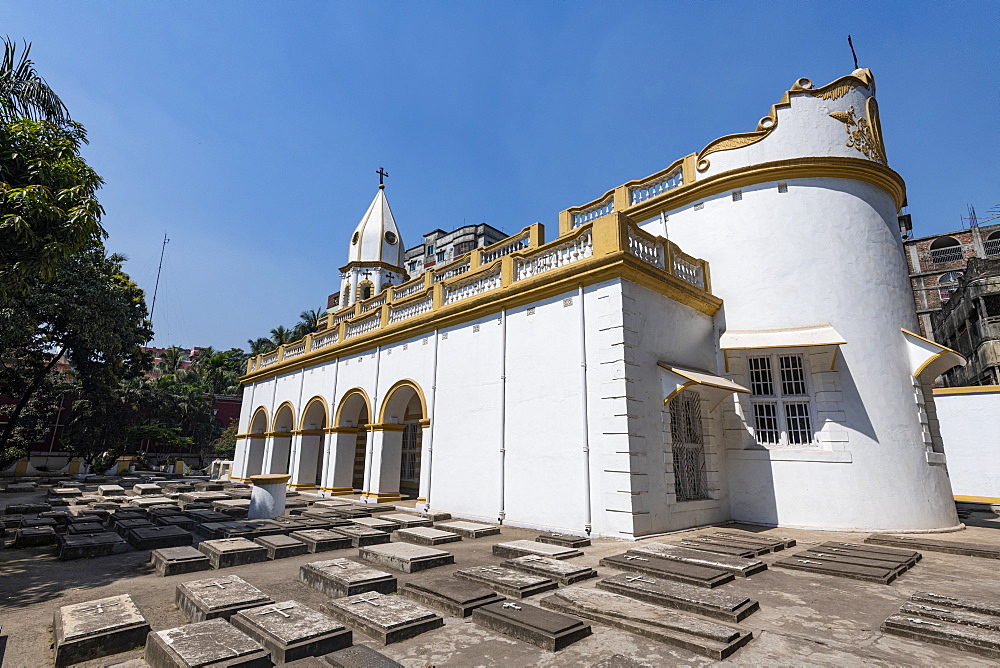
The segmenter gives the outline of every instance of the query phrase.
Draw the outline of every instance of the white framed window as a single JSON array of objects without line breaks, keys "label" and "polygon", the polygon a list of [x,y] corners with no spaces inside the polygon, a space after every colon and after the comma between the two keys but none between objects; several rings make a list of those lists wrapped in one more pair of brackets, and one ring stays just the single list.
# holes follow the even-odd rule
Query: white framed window
[{"label": "white framed window", "polygon": [[751,393],[750,397],[752,430],[756,441],[763,445],[787,446],[810,445],[815,442],[815,436],[812,401],[802,355],[793,353],[771,353],[773,354],[749,356],[747,362]]}]

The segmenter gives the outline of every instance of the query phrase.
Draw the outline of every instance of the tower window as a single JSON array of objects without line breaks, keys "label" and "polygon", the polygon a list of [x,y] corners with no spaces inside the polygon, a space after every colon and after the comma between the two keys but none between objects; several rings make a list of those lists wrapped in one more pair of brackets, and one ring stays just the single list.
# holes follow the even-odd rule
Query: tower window
[{"label": "tower window", "polygon": [[742,192],[743,191],[737,190],[732,192],[732,201],[736,202],[737,201],[741,201],[743,197]]},{"label": "tower window", "polygon": [[779,193],[787,193],[788,191],[788,186],[786,182],[779,182],[777,188]]}]

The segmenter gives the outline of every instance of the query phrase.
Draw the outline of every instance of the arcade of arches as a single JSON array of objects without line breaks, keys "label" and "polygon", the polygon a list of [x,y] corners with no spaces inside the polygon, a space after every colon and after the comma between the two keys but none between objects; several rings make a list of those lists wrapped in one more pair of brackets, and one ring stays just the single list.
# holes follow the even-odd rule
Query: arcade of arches
[{"label": "arcade of arches", "polygon": [[403,380],[389,388],[381,405],[374,409],[367,393],[361,388],[351,388],[333,405],[320,395],[308,399],[300,412],[289,402],[281,403],[270,420],[267,407],[261,406],[254,411],[248,432],[239,436],[248,440],[244,462],[236,462],[235,471],[245,471],[244,478],[260,474],[290,474],[289,486],[294,489],[315,490],[333,495],[349,495],[359,493],[373,500],[387,501],[416,497],[422,502],[429,475],[422,475],[421,463],[429,446],[429,421],[426,401],[420,387],[412,381]]}]

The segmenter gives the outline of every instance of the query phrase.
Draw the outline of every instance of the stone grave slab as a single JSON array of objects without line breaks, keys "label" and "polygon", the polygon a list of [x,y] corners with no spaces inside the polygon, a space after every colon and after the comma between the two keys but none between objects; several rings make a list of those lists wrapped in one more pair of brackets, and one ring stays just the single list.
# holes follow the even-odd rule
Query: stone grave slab
[{"label": "stone grave slab", "polygon": [[758,559],[750,559],[695,550],[686,547],[654,542],[635,546],[629,549],[630,554],[651,555],[656,557],[684,562],[689,564],[705,566],[730,572],[739,577],[747,577],[767,569],[767,564]]},{"label": "stone grave slab", "polygon": [[748,559],[752,559],[760,554],[769,551],[762,548],[751,547],[744,545],[739,545],[723,539],[717,539],[697,537],[691,537],[670,544],[702,551],[727,555]]},{"label": "stone grave slab", "polygon": [[677,646],[717,660],[725,659],[752,639],[752,634],[737,627],[699,618],[695,616],[603,590],[578,587],[569,587],[553,593],[540,601],[542,606],[566,614],[581,617],[617,628],[667,644]]},{"label": "stone grave slab", "polygon": [[118,485],[109,484],[107,485],[99,485],[97,491],[98,495],[104,497],[110,497],[125,496],[125,489]]},{"label": "stone grave slab", "polygon": [[208,557],[213,567],[218,569],[267,561],[267,549],[244,538],[232,538],[201,541],[197,548]]},{"label": "stone grave slab", "polygon": [[192,531],[195,525],[194,521],[182,515],[165,515],[163,516],[156,517],[154,521],[157,526],[172,526],[180,528],[186,531]]},{"label": "stone grave slab", "polygon": [[444,625],[443,618],[430,610],[399,596],[392,596],[371,591],[360,594],[333,599],[323,604],[322,611],[351,628],[377,640],[384,645],[404,640]]},{"label": "stone grave slab", "polygon": [[68,507],[72,501],[69,499],[58,497],[47,497],[46,502],[49,506],[53,508],[60,507]]},{"label": "stone grave slab", "polygon": [[362,518],[371,516],[371,512],[359,507],[351,506],[337,506],[333,508],[341,518],[351,519]]},{"label": "stone grave slab", "polygon": [[477,539],[488,536],[497,535],[501,533],[499,526],[466,521],[450,521],[445,523],[437,523],[436,528],[459,534],[465,538]]},{"label": "stone grave slab", "polygon": [[454,542],[461,541],[462,537],[454,533],[426,527],[418,527],[409,529],[398,529],[392,534],[397,540],[426,546],[432,546]]},{"label": "stone grave slab", "polygon": [[359,549],[359,556],[364,560],[389,568],[407,573],[412,573],[444,565],[454,564],[454,556],[450,553],[445,551],[410,543],[390,543],[379,545],[368,546]]},{"label": "stone grave slab", "polygon": [[775,552],[792,547],[796,545],[796,539],[785,538],[762,533],[757,533],[732,529],[728,529],[710,534],[715,537],[723,537],[749,544],[756,545],[762,545],[770,548],[772,552]]},{"label": "stone grave slab", "polygon": [[57,535],[52,527],[44,526],[46,527],[24,528],[15,530],[13,548],[35,547],[55,544],[57,540]]},{"label": "stone grave slab", "polygon": [[735,576],[731,572],[709,566],[662,558],[648,554],[637,554],[627,553],[622,555],[613,555],[600,560],[600,565],[643,575],[647,575],[707,588],[713,588],[733,580]]},{"label": "stone grave slab", "polygon": [[22,520],[21,528],[27,528],[50,527],[54,530],[58,531],[59,525],[54,518],[37,518],[26,518]]},{"label": "stone grave slab", "polygon": [[821,550],[828,553],[839,554],[854,556],[897,564],[903,564],[909,567],[914,566],[922,557],[921,553],[905,550],[898,550],[876,546],[836,542],[827,542],[809,549],[816,550]]},{"label": "stone grave slab", "polygon": [[61,528],[69,524],[69,518],[72,516],[70,512],[66,510],[60,510],[56,511],[50,511],[38,514],[38,519],[51,519],[55,521],[56,525]]},{"label": "stone grave slab", "polygon": [[903,562],[872,558],[855,554],[846,554],[840,551],[834,552],[825,551],[820,548],[811,548],[794,555],[797,557],[809,559],[816,559],[838,563],[891,569],[897,571],[897,576],[908,570],[908,566]]},{"label": "stone grave slab", "polygon": [[294,531],[303,530],[310,528],[317,528],[301,521],[298,517],[281,516],[266,520],[270,525],[279,529],[281,533],[288,534]]},{"label": "stone grave slab", "polygon": [[128,535],[128,541],[136,550],[147,550],[191,545],[193,540],[191,533],[178,527],[170,526],[151,526],[132,529]]},{"label": "stone grave slab", "polygon": [[527,540],[517,540],[493,545],[492,550],[494,556],[510,559],[528,555],[544,556],[557,559],[566,559],[584,555],[577,549]]},{"label": "stone grave slab", "polygon": [[710,590],[702,587],[645,575],[621,573],[599,580],[596,584],[597,588],[661,606],[699,614],[731,622],[738,622],[759,609],[759,602],[738,594],[728,593],[723,590]]},{"label": "stone grave slab", "polygon": [[183,512],[177,505],[163,505],[161,506],[155,506],[146,510],[147,516],[152,519],[164,516],[182,516]]},{"label": "stone grave slab", "polygon": [[140,496],[156,496],[161,494],[163,490],[159,485],[148,483],[141,483],[133,485],[133,491]]},{"label": "stone grave slab", "polygon": [[993,559],[1000,559],[1000,546],[977,543],[937,540],[921,537],[900,536],[884,534],[873,534],[865,539],[865,544],[895,547],[902,547],[920,550]]},{"label": "stone grave slab", "polygon": [[182,508],[186,508],[187,504],[196,502],[207,503],[223,500],[227,500],[231,498],[228,494],[218,491],[209,491],[199,492],[187,492],[179,494],[177,500],[179,504]]},{"label": "stone grave slab", "polygon": [[219,522],[195,523],[192,528],[193,532],[208,539],[217,539],[225,537],[225,529],[234,526],[240,526],[236,521],[231,522]]},{"label": "stone grave slab", "polygon": [[553,580],[506,567],[494,566],[478,566],[458,570],[454,573],[455,577],[474,582],[490,588],[506,596],[520,599],[557,588],[558,584]]},{"label": "stone grave slab", "polygon": [[390,534],[385,532],[358,525],[352,525],[350,526],[339,526],[331,528],[330,531],[340,534],[349,538],[353,547],[357,548],[386,543],[390,542]]},{"label": "stone grave slab", "polygon": [[55,666],[60,667],[130,650],[145,643],[150,626],[128,594],[60,607],[54,615],[54,636]]},{"label": "stone grave slab", "polygon": [[294,521],[303,529],[329,529],[338,526],[344,526],[353,525],[353,521],[342,518],[321,518],[301,516],[295,516]]},{"label": "stone grave slab", "polygon": [[429,519],[433,522],[442,522],[453,519],[451,513],[436,511],[428,511],[418,511],[416,514],[427,519]]},{"label": "stone grave slab", "polygon": [[389,573],[349,559],[342,558],[324,561],[311,562],[300,567],[299,580],[330,597],[347,596],[372,591],[387,594],[395,592],[397,587],[397,578]]},{"label": "stone grave slab", "polygon": [[406,529],[421,527],[432,527],[433,523],[431,520],[407,513],[390,513],[381,515],[378,519],[393,522],[399,525],[399,528]]},{"label": "stone grave slab", "polygon": [[308,552],[313,553],[350,548],[352,546],[351,539],[341,534],[329,530],[321,529],[308,529],[291,532],[289,536],[301,542],[306,545]]},{"label": "stone grave slab", "polygon": [[396,508],[394,505],[374,503],[361,503],[353,502],[355,505],[372,514],[396,512]]},{"label": "stone grave slab", "polygon": [[113,535],[118,535],[113,532],[106,532],[104,526],[96,521],[93,522],[80,522],[67,525],[66,530],[67,535],[77,535],[103,533],[110,533]]},{"label": "stone grave slab", "polygon": [[960,598],[928,592],[917,592],[912,594],[910,600],[917,603],[946,607],[958,611],[968,611],[996,617],[1000,617],[1000,602]]},{"label": "stone grave slab", "polygon": [[334,498],[330,498],[328,499],[322,499],[315,502],[314,507],[332,508],[343,507],[350,507],[354,504],[345,500]]},{"label": "stone grave slab", "polygon": [[81,510],[76,517],[80,518],[83,521],[88,521],[109,522],[111,515],[110,511],[105,510],[88,508],[84,510]]},{"label": "stone grave slab", "polygon": [[143,508],[153,508],[158,506],[173,505],[174,501],[166,496],[153,496],[149,497],[137,496],[129,498],[129,504],[134,507]]},{"label": "stone grave slab", "polygon": [[184,514],[192,519],[199,524],[204,523],[230,522],[233,518],[223,513],[211,510],[203,509],[198,509],[194,510],[188,509],[184,509]]},{"label": "stone grave slab", "polygon": [[20,493],[33,492],[36,486],[34,483],[10,483],[2,490],[7,493]]},{"label": "stone grave slab", "polygon": [[356,525],[378,530],[388,533],[400,528],[395,522],[384,520],[380,518],[364,517],[358,517],[350,519]]},{"label": "stone grave slab", "polygon": [[551,544],[569,548],[577,549],[590,546],[591,542],[589,538],[559,533],[544,533],[535,538],[536,542]]},{"label": "stone grave slab", "polygon": [[365,645],[357,644],[332,653],[323,658],[327,664],[336,668],[404,668],[403,666],[377,651]]},{"label": "stone grave slab", "polygon": [[214,619],[205,622],[190,624],[172,629],[149,633],[146,642],[144,658],[151,668],[232,668],[269,668],[273,665],[265,648],[243,632],[221,619]]},{"label": "stone grave slab", "polygon": [[475,608],[504,599],[492,590],[472,583],[449,577],[420,579],[404,584],[400,587],[400,593],[423,604],[461,618],[470,616]]},{"label": "stone grave slab", "polygon": [[993,629],[984,628],[961,621],[946,620],[939,617],[929,617],[901,612],[889,616],[881,627],[882,632],[906,638],[950,647],[995,659],[1000,659],[1000,632]]},{"label": "stone grave slab", "polygon": [[106,522],[109,527],[115,527],[119,521],[140,519],[144,520],[148,519],[148,514],[146,510],[138,508],[123,508],[107,515]]},{"label": "stone grave slab", "polygon": [[204,481],[193,483],[192,488],[198,491],[220,491],[224,490],[225,486],[223,483],[219,482]]},{"label": "stone grave slab", "polygon": [[229,499],[225,500],[211,502],[213,510],[224,513],[236,519],[244,519],[248,517],[249,504],[249,500],[237,499]]},{"label": "stone grave slab", "polygon": [[[1000,632],[1000,617],[956,608],[938,606],[915,601],[911,599],[900,606],[899,614],[923,617],[958,624],[962,624],[990,630],[996,632]],[[1000,642],[1000,633],[996,638]]]},{"label": "stone grave slab", "polygon": [[255,538],[253,542],[266,548],[268,559],[271,560],[302,555],[309,552],[309,548],[307,544],[290,536],[280,535],[273,536],[263,536]]},{"label": "stone grave slab", "polygon": [[83,491],[76,487],[62,487],[60,488],[54,488],[50,493],[55,496],[71,498],[83,496]]},{"label": "stone grave slab", "polygon": [[506,601],[491,604],[477,608],[472,615],[472,620],[477,624],[512,637],[528,642],[551,652],[559,651],[570,644],[591,634],[591,627],[577,618],[528,605],[522,602],[517,603]]},{"label": "stone grave slab", "polygon": [[202,571],[211,569],[211,563],[206,555],[192,546],[182,546],[157,549],[152,550],[150,562],[160,576],[169,576],[179,574]]},{"label": "stone grave slab", "polygon": [[829,575],[883,584],[888,584],[896,579],[899,574],[899,569],[892,567],[875,567],[841,563],[810,555],[797,554],[776,561],[772,564],[777,567],[810,572],[816,574]]},{"label": "stone grave slab", "polygon": [[122,553],[128,551],[128,545],[121,537],[114,533],[103,532],[88,534],[69,534],[59,537],[59,560],[73,560],[83,558],[88,558]]},{"label": "stone grave slab", "polygon": [[120,508],[120,502],[117,500],[113,501],[109,499],[106,501],[97,501],[91,504],[92,508],[96,509],[100,509],[112,511],[116,510]]},{"label": "stone grave slab", "polygon": [[339,521],[344,519],[337,515],[330,507],[311,507],[301,511],[298,515],[304,517],[308,517],[318,519],[328,519],[333,518]]},{"label": "stone grave slab", "polygon": [[287,601],[256,608],[241,610],[230,618],[230,623],[264,646],[271,654],[271,660],[279,666],[305,658],[324,655],[351,645],[353,633],[342,624],[323,614],[294,601]]},{"label": "stone grave slab", "polygon": [[527,555],[503,562],[503,566],[551,579],[560,583],[568,585],[583,580],[596,577],[597,573],[594,569],[566,561],[535,555]]},{"label": "stone grave slab", "polygon": [[154,526],[153,523],[146,519],[137,518],[133,519],[118,519],[114,521],[113,528],[116,533],[127,539],[129,532],[134,529],[150,527]]},{"label": "stone grave slab", "polygon": [[[15,529],[20,527],[23,520],[24,519],[22,514],[7,514],[5,515],[0,515],[0,526],[11,529]],[[75,518],[69,520],[71,524]]]},{"label": "stone grave slab", "polygon": [[236,575],[223,575],[215,577],[185,582],[177,585],[175,592],[175,603],[186,619],[192,622],[199,622],[221,617],[227,619],[238,610],[273,603],[271,599],[261,591]]}]

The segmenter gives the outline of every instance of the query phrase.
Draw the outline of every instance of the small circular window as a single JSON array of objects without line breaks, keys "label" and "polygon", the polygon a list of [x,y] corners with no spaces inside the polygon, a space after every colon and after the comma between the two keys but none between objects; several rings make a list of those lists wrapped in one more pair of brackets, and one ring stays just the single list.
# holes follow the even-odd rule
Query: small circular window
[{"label": "small circular window", "polygon": [[352,245],[356,245],[358,243],[359,237],[359,233],[355,232],[352,238]]},{"label": "small circular window", "polygon": [[397,243],[398,239],[396,234],[390,231],[386,231],[384,235],[385,241],[391,245],[395,245]]}]

